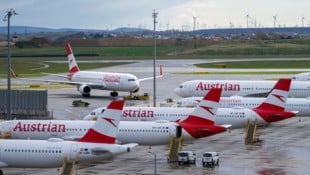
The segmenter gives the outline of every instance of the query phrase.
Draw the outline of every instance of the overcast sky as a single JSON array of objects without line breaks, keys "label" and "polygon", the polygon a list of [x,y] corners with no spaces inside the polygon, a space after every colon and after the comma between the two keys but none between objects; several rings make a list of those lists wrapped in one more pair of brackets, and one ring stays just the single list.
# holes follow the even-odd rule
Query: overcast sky
[{"label": "overcast sky", "polygon": [[[276,26],[284,26],[289,27],[302,26],[302,19],[304,16],[304,26],[310,26],[310,0],[1,0],[0,10],[3,17],[9,8],[13,8],[19,15],[12,17],[11,25],[23,25],[39,27],[60,28],[102,29],[114,29],[120,27],[141,27],[151,29],[153,28],[153,22],[152,13],[154,8],[158,12],[157,25],[157,30],[176,29],[192,30],[194,22],[193,17],[196,17],[196,26],[198,29],[205,28],[212,28],[247,27],[247,14],[249,15],[248,22],[249,27],[274,27],[274,16],[276,16]],[[4,26],[8,23],[1,21],[0,26]]]}]

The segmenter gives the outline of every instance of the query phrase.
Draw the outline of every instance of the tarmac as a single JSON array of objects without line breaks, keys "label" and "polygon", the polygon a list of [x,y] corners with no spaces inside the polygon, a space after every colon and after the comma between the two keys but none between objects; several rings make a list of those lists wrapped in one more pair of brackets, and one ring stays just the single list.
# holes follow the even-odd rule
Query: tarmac
[{"label": "tarmac", "polygon": [[[184,150],[191,150],[195,152],[197,156],[196,165],[186,165],[180,166],[176,164],[167,164],[167,157],[168,145],[156,146],[139,146],[129,153],[116,156],[108,160],[104,160],[94,163],[78,165],[76,174],[83,175],[89,175],[94,174],[98,175],[123,174],[134,175],[139,174],[143,175],[154,174],[167,174],[176,175],[183,174],[198,175],[202,174],[223,175],[236,175],[234,174],[247,175],[255,174],[268,175],[274,174],[281,175],[308,175],[310,171],[310,117],[305,117],[301,118],[293,118],[272,124],[267,127],[259,128],[258,132],[259,137],[262,141],[253,145],[244,145],[245,129],[234,129],[228,132],[197,140],[192,143],[182,145]],[[158,60],[156,65],[163,65],[164,71],[164,77],[156,80],[156,98],[157,106],[167,98],[172,98],[176,99],[180,98],[172,90],[184,81],[196,79],[269,79],[293,76],[284,74],[237,75],[191,74],[183,74],[184,72],[201,71],[213,71],[209,69],[198,69],[191,63],[196,63],[203,62],[203,60]],[[55,119],[81,119],[92,110],[98,107],[104,106],[114,98],[109,97],[109,91],[92,90],[90,98],[83,98],[75,87],[63,89],[54,89],[48,91],[48,107]],[[103,69],[96,69],[99,71],[108,71],[133,73],[139,78],[143,78],[153,76],[152,60]],[[60,173],[59,169],[55,168],[49,169],[27,169],[3,168],[4,174],[9,175],[25,174],[26,175],[52,175]],[[206,151],[216,151],[220,153],[220,162],[219,166],[203,167],[201,163],[202,154]],[[148,92],[152,98],[153,96],[153,80],[142,81],[139,93]],[[132,101],[126,102],[126,105],[134,105],[153,106],[153,97],[150,101]],[[73,107],[71,101],[81,99],[90,103],[89,107]],[[127,95],[129,93],[119,92],[120,97]],[[155,166],[155,156],[156,154],[156,169]],[[45,78],[54,78],[49,76]]]}]

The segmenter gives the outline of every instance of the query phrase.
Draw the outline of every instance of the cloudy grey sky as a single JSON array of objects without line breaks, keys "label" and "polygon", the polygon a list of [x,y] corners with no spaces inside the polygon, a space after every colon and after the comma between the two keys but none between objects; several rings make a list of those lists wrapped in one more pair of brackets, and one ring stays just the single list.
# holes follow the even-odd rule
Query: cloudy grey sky
[{"label": "cloudy grey sky", "polygon": [[[159,13],[157,19],[158,23],[156,28],[159,30],[176,29],[193,30],[193,16],[197,17],[197,28],[214,28],[247,27],[247,14],[249,15],[248,22],[249,27],[273,27],[274,23],[273,16],[276,16],[276,26],[284,26],[289,27],[302,26],[302,19],[304,16],[304,26],[310,26],[310,0],[1,0],[0,11],[3,17],[7,9],[12,8],[20,15],[12,17],[12,25],[24,25],[40,27],[59,28],[105,29],[114,29],[120,27],[142,27],[152,29],[153,25],[152,13],[154,8]],[[5,26],[6,22],[1,21],[0,26]]]}]

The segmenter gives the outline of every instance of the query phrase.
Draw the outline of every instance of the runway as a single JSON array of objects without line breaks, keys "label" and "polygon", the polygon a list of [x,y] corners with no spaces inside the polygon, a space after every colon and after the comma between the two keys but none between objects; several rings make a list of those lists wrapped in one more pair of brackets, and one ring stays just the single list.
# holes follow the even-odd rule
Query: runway
[{"label": "runway", "polygon": [[[233,129],[230,133],[228,132],[197,140],[191,144],[187,144],[183,146],[183,150],[191,150],[197,153],[197,166],[179,166],[176,164],[167,164],[166,153],[167,155],[168,145],[158,146],[138,146],[133,152],[117,156],[109,160],[101,161],[95,164],[81,165],[78,166],[77,174],[82,175],[89,175],[94,174],[103,175],[126,174],[130,175],[139,174],[154,174],[154,155],[148,152],[156,153],[156,168],[157,174],[169,174],[173,175],[186,174],[194,175],[205,174],[219,175],[252,174],[279,174],[283,175],[288,174],[298,175],[309,174],[310,170],[310,117],[294,118],[273,124],[268,127],[259,129],[259,134],[262,142],[255,145],[244,145],[245,129]],[[172,98],[176,99],[180,98],[172,90],[184,81],[196,79],[264,79],[288,77],[293,76],[288,74],[235,75],[214,75],[205,74],[201,75],[187,74],[181,74],[178,72],[205,71],[211,71],[208,69],[198,69],[191,64],[201,62],[204,60],[158,60],[157,65],[163,65],[164,69],[164,77],[156,80],[157,106],[167,98]],[[90,98],[83,98],[74,86],[71,88],[52,90],[48,90],[48,108],[52,112],[55,119],[81,119],[92,110],[98,107],[104,106],[113,99],[109,96],[110,92],[106,91],[92,90]],[[102,71],[109,71],[126,72],[135,74],[138,78],[149,77],[153,75],[152,60],[125,65],[95,70]],[[23,174],[30,175],[50,175],[59,174],[58,169],[17,169],[4,168],[4,174],[11,175]],[[201,162],[202,153],[206,151],[218,151],[220,154],[220,166],[203,168]],[[148,92],[153,98],[153,80],[141,82],[141,87],[139,93]],[[74,107],[71,105],[72,101],[78,99],[82,99],[90,103],[90,107]],[[146,101],[134,101],[126,102],[126,105],[146,105],[153,106],[153,100]],[[120,97],[129,94],[124,92],[119,92]]]}]

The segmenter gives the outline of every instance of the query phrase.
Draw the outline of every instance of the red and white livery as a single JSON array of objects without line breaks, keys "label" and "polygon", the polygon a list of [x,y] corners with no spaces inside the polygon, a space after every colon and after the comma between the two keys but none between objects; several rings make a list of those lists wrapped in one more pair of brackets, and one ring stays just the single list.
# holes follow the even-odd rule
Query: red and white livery
[{"label": "red and white livery", "polygon": [[[135,75],[127,73],[115,73],[109,72],[87,71],[81,71],[79,68],[72,50],[70,44],[66,42],[66,50],[68,59],[69,71],[67,76],[55,74],[50,74],[60,77],[68,79],[69,80],[63,81],[59,80],[37,79],[23,78],[21,79],[36,81],[48,82],[52,82],[72,85],[76,85],[79,92],[85,97],[89,97],[92,89],[107,90],[113,91],[109,94],[114,97],[118,96],[118,91],[128,92],[133,93],[138,92],[140,85],[140,81],[144,81],[146,80],[153,79],[153,77],[149,77],[141,79],[138,79]],[[160,75],[155,77],[156,78],[162,77],[162,69],[160,66]]]},{"label": "red and white livery", "polygon": [[[118,129],[121,112],[124,102],[122,101],[113,101],[108,105],[107,109],[102,116],[86,130],[77,141],[65,141],[59,138],[51,138],[47,140],[29,140],[1,139],[0,144],[0,167],[29,168],[50,168],[62,166],[65,157],[69,163],[70,162],[77,158],[79,163],[88,162],[106,158],[117,154],[129,152],[131,148],[132,148],[138,145],[134,143],[133,144],[121,145],[115,144],[115,139]],[[56,132],[56,125],[51,123],[43,123],[31,124],[22,124],[22,127],[30,129],[28,131],[33,133]],[[57,131],[64,132],[64,130],[57,128]],[[26,133],[24,129],[20,134]],[[9,123],[14,121],[8,121]]]},{"label": "red and white livery", "polygon": [[[222,93],[222,97],[228,97],[236,95],[240,96],[255,97],[267,97],[267,96],[276,83],[276,81],[266,80],[193,80],[184,82],[174,89],[176,94],[182,97],[201,97],[212,88],[222,88],[223,92]],[[289,97],[300,98],[310,97],[310,81],[293,81],[290,88]]]},{"label": "red and white livery", "polygon": [[[290,79],[280,79],[275,86],[269,95],[269,97],[264,99],[261,103],[254,107],[247,107],[235,106],[231,108],[219,108],[217,114],[211,118],[215,123],[219,125],[224,124],[232,124],[232,127],[244,127],[247,120],[253,121],[256,119],[262,124],[266,124],[295,116],[298,110],[285,110],[285,105],[287,100],[287,96],[289,92],[291,81]],[[174,121],[181,120],[185,119],[187,115],[193,111],[193,109],[185,107],[181,108],[171,107],[124,107],[122,116],[121,120],[144,120],[148,121],[155,120],[165,120]],[[92,119],[101,114],[99,113],[104,111],[104,108],[98,108],[89,115],[84,118],[87,119]]]},{"label": "red and white livery", "polygon": [[[209,119],[216,113],[220,96],[221,89],[213,89],[208,93],[197,107],[189,113],[187,117],[182,121],[170,122],[166,120],[148,121],[149,122],[139,121],[120,121],[118,134],[116,139],[120,143],[137,143],[141,145],[156,145],[169,144],[171,136],[179,136],[182,134],[185,141],[206,137],[215,134],[223,132],[231,126],[228,122],[221,126],[213,124],[215,122]],[[88,121],[84,120],[80,121],[66,120],[13,120],[0,123],[0,129],[1,133],[10,132],[11,134],[11,138],[26,139],[24,138],[39,139],[47,139],[53,137],[58,137],[64,139],[77,139],[81,138],[89,128],[93,125],[95,121]],[[106,110],[102,113],[105,114]]]}]

